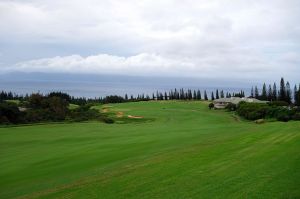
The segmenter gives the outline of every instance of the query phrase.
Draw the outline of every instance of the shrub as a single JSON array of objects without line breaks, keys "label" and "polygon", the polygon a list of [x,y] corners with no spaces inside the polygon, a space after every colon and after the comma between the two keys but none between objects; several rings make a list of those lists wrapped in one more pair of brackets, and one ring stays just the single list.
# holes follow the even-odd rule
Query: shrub
[{"label": "shrub", "polygon": [[251,120],[255,120],[265,118],[268,112],[270,107],[266,104],[256,103],[254,103],[240,102],[237,108],[237,113],[241,116],[247,119]]},{"label": "shrub", "polygon": [[107,96],[103,99],[103,103],[121,103],[125,101],[123,97],[115,95],[111,95],[113,96]]},{"label": "shrub", "polygon": [[229,111],[236,111],[237,108],[236,104],[230,103],[226,105],[225,109],[227,109]]},{"label": "shrub", "polygon": [[115,121],[113,119],[106,117],[102,119],[105,123],[110,124],[114,123]]},{"label": "shrub", "polygon": [[10,122],[7,118],[6,116],[0,116],[0,124],[4,124],[5,125],[10,124]]},{"label": "shrub", "polygon": [[209,109],[210,109],[214,108],[214,104],[212,103],[209,104]]},{"label": "shrub", "polygon": [[292,116],[292,120],[300,121],[300,113],[296,113]]},{"label": "shrub", "polygon": [[23,113],[19,111],[18,106],[14,103],[6,102],[4,101],[0,103],[0,114],[1,118],[0,123],[4,124],[11,123],[16,124],[21,122],[22,120],[23,122]]},{"label": "shrub", "polygon": [[276,119],[279,121],[287,122],[291,119],[289,115],[284,113],[281,113],[277,115]]},{"label": "shrub", "polygon": [[274,101],[267,103],[271,106],[289,106],[289,103],[285,101]]}]

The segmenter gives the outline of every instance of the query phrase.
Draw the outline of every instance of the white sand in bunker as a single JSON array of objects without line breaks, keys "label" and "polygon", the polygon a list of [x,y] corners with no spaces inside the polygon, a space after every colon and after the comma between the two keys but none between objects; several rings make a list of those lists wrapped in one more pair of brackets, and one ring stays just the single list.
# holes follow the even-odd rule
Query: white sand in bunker
[{"label": "white sand in bunker", "polygon": [[110,110],[107,108],[102,108],[101,112],[104,113],[106,113]]},{"label": "white sand in bunker", "polygon": [[128,115],[128,118],[138,119],[145,118],[142,116],[138,116]]},{"label": "white sand in bunker", "polygon": [[117,112],[116,115],[117,118],[122,118],[124,115],[124,113],[122,112]]}]

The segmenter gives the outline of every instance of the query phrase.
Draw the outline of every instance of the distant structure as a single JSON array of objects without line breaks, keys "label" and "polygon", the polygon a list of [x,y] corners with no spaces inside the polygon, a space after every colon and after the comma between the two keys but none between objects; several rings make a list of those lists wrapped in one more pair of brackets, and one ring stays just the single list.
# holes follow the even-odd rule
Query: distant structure
[{"label": "distant structure", "polygon": [[217,99],[213,101],[214,107],[214,108],[219,109],[223,109],[229,104],[233,104],[237,105],[239,103],[243,101],[245,102],[252,103],[266,103],[269,101],[263,101],[253,98],[242,97],[244,98],[237,97],[231,97],[229,98],[223,98]]}]

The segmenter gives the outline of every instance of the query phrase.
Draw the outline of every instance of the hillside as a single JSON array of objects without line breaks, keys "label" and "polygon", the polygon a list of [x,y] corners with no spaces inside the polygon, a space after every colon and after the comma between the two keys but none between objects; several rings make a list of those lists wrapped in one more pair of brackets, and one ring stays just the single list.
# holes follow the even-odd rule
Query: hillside
[{"label": "hillside", "polygon": [[225,111],[209,110],[206,102],[195,102],[163,101],[114,104],[94,107],[117,118],[117,122],[113,124],[107,124],[96,122],[61,124],[49,124],[4,128],[0,128],[0,198],[110,198],[114,199],[119,198],[300,198],[300,171],[300,122],[271,122],[259,125],[252,122],[242,120]]}]

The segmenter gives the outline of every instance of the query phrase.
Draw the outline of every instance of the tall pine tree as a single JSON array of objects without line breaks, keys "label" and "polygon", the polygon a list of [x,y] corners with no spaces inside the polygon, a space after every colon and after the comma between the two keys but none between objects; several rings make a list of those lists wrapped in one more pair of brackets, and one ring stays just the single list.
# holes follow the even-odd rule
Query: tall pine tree
[{"label": "tall pine tree", "polygon": [[259,92],[257,86],[255,86],[255,88],[254,95],[256,99],[259,99]]},{"label": "tall pine tree", "polygon": [[272,88],[270,84],[268,88],[268,94],[267,92],[268,98],[267,96],[268,100],[268,101],[272,101],[272,95],[273,91],[272,93]]},{"label": "tall pine tree", "polygon": [[280,101],[286,101],[286,90],[284,78],[281,78],[280,85],[279,96],[278,97]]},{"label": "tall pine tree", "polygon": [[300,83],[299,85],[297,95],[296,100],[297,98],[296,105],[299,106],[300,106]]},{"label": "tall pine tree", "polygon": [[208,98],[206,90],[204,92],[204,100],[208,100]]},{"label": "tall pine tree", "polygon": [[276,84],[274,81],[272,92],[272,100],[275,101],[277,100],[277,89]]},{"label": "tall pine tree", "polygon": [[287,101],[290,105],[291,103],[292,95],[291,97],[292,92],[291,91],[289,82],[287,82],[286,85],[286,103]]},{"label": "tall pine tree", "polygon": [[216,93],[216,99],[219,99],[219,92],[217,88]]},{"label": "tall pine tree", "polygon": [[200,100],[201,100],[201,94],[200,90],[197,90],[197,99]]},{"label": "tall pine tree", "polygon": [[262,90],[261,100],[267,100],[267,92],[266,85],[264,82]]},{"label": "tall pine tree", "polygon": [[[294,95],[293,93],[294,97],[294,103],[296,104],[298,100],[297,97],[298,99],[297,92],[298,92],[297,85],[295,85],[294,88]],[[300,88],[299,87],[299,89],[300,89]]]},{"label": "tall pine tree", "polygon": [[213,90],[211,93],[211,100],[215,100],[214,94]]},{"label": "tall pine tree", "polygon": [[224,98],[224,92],[225,91],[221,90],[220,95],[221,98]]}]

